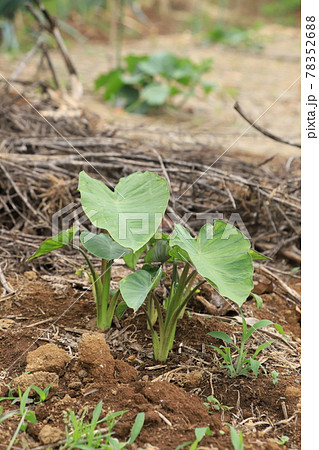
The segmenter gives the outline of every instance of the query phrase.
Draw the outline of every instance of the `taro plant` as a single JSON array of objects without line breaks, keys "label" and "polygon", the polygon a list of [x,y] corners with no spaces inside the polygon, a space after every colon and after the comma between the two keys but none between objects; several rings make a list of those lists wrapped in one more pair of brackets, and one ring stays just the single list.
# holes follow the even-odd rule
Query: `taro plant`
[{"label": "taro plant", "polygon": [[[105,74],[100,75],[95,81],[95,89],[104,89],[104,100],[111,101],[114,105],[123,107],[128,111],[142,113],[146,113],[152,108],[165,105],[181,107],[189,97],[194,95],[196,87],[200,86],[206,95],[214,88],[214,84],[207,82],[202,79],[203,74],[210,70],[212,61],[209,59],[204,60],[200,63],[196,64],[188,58],[180,58],[170,52],[163,51],[148,55],[141,56],[129,55],[123,60],[125,64]],[[171,102],[176,96],[180,100],[176,103]]]},{"label": "taro plant", "polygon": [[[165,362],[173,345],[178,321],[183,315],[189,300],[204,282],[209,282],[221,294],[241,307],[252,291],[253,260],[265,258],[250,248],[250,241],[236,228],[220,220],[202,227],[197,237],[192,237],[187,229],[181,225],[176,225],[171,236],[162,235],[160,240],[157,232],[169,200],[169,190],[167,181],[152,172],[138,172],[121,179],[113,191],[100,181],[92,178],[83,171],[79,177],[79,188],[83,210],[93,225],[102,231],[98,234],[86,230],[80,233],[80,244],[77,248],[85,259],[97,309],[97,326],[104,330],[110,328],[115,313],[120,314],[126,305],[136,310],[144,308],[153,343],[154,359]],[[75,226],[43,242],[39,248],[29,259],[30,260],[72,243],[79,227]],[[128,266],[135,271],[121,280],[119,289],[111,290],[112,266],[113,260],[123,257]],[[167,270],[171,265],[172,271],[168,296],[163,299],[159,297],[156,289],[162,278],[167,276]],[[101,259],[101,269],[98,273],[87,252]],[[135,270],[136,263],[144,253],[144,266],[139,270]]]},{"label": "taro plant", "polygon": [[[176,225],[173,234],[169,237],[164,235],[164,239],[158,240],[145,255],[146,265],[120,281],[120,288],[122,296],[127,305],[136,310],[140,307],[144,307],[148,325],[152,336],[154,355],[155,360],[166,361],[169,352],[173,345],[178,320],[182,317],[188,302],[201,285],[206,281],[217,289],[219,293],[233,301],[239,306],[243,304],[250,294],[253,287],[252,277],[253,271],[252,259],[264,259],[264,257],[250,248],[250,242],[237,228],[222,221],[215,221],[214,225],[207,224],[202,227],[197,237],[193,238],[187,229],[181,225]],[[172,266],[172,272],[169,293],[162,305],[157,295],[155,289],[161,278],[165,268],[170,262]],[[147,298],[147,306],[142,306]],[[157,322],[157,330],[154,323]],[[178,270],[181,265],[182,269]]]},{"label": "taro plant", "polygon": [[[152,237],[160,224],[169,199],[169,190],[166,180],[151,172],[138,172],[121,179],[113,191],[102,182],[92,178],[82,171],[79,176],[79,190],[81,194],[81,202],[83,210],[93,225],[102,231],[98,234],[87,231],[80,232],[80,241],[82,246],[76,247],[85,259],[88,268],[87,273],[91,282],[97,310],[97,326],[104,331],[110,328],[116,310],[123,310],[120,301],[120,290],[111,290],[112,266],[114,260],[139,251]],[[75,226],[67,230],[63,231],[57,235],[44,241],[39,248],[29,259],[30,260],[71,244],[79,228]],[[87,252],[101,259],[100,273],[95,268]]]}]

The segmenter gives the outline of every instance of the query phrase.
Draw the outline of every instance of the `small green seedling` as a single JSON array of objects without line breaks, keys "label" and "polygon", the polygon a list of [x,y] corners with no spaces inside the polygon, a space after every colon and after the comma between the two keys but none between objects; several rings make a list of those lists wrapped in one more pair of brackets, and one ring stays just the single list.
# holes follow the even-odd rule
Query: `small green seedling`
[{"label": "small green seedling", "polygon": [[277,385],[279,378],[279,373],[275,370],[274,370],[270,372],[270,376],[271,375],[273,380],[272,380],[274,385]]},{"label": "small green seedling", "polygon": [[38,394],[39,398],[39,402],[45,401],[49,393],[51,387],[53,383],[52,383],[43,390],[37,386],[33,385],[29,386],[23,394],[19,386],[18,387],[18,397],[14,397],[11,390],[8,392],[10,393],[9,397],[5,397],[0,399],[0,401],[5,400],[12,400],[12,404],[19,402],[19,410],[10,411],[6,414],[2,414],[3,408],[2,409],[0,419],[0,423],[16,415],[21,416],[20,422],[17,427],[7,448],[9,450],[13,447],[20,431],[26,431],[29,423],[36,424],[37,422],[35,412],[27,407],[29,400],[30,391],[34,391]]},{"label": "small green seedling", "polygon": [[289,437],[284,435],[282,436],[281,436],[280,440],[277,440],[276,443],[281,446],[285,445],[289,440]]},{"label": "small green seedling", "polygon": [[237,432],[235,428],[231,425],[227,423],[225,423],[230,429],[230,434],[231,440],[234,450],[244,450],[244,446],[243,435],[242,431]]},{"label": "small green seedling", "polygon": [[[179,107],[184,104],[189,97],[194,95],[196,86],[200,86],[206,95],[215,87],[212,83],[202,80],[202,75],[211,69],[212,59],[203,60],[200,64],[196,64],[187,58],[180,58],[170,52],[162,51],[148,56],[146,55],[142,56],[128,55],[124,60],[124,65],[98,77],[95,81],[95,89],[104,89],[104,99],[131,112],[146,113],[152,108],[166,105],[171,106]],[[179,100],[178,103],[173,103],[172,99],[178,96]]]},{"label": "small green seedling", "polygon": [[[262,367],[260,361],[256,359],[259,353],[264,349],[270,346],[275,340],[267,341],[258,346],[254,353],[251,357],[248,357],[248,353],[247,342],[254,332],[259,329],[272,325],[276,328],[278,332],[284,336],[284,332],[281,326],[269,320],[262,320],[258,321],[252,326],[248,328],[246,320],[240,307],[239,311],[242,319],[242,333],[240,345],[236,345],[232,338],[226,333],[217,331],[208,333],[212,337],[223,340],[223,341],[230,346],[219,346],[221,347],[212,346],[221,356],[223,360],[222,367],[227,368],[231,377],[242,375],[246,375],[248,372],[252,371],[257,378],[258,372],[260,367]],[[230,352],[232,347],[236,352]]]},{"label": "small green seedling", "polygon": [[[104,331],[110,328],[116,309],[123,313],[123,304],[119,303],[120,295],[120,290],[111,290],[112,268],[114,260],[139,251],[152,238],[160,224],[168,203],[169,191],[167,182],[156,174],[149,172],[138,172],[121,179],[113,191],[100,181],[92,178],[83,171],[79,176],[79,186],[82,208],[92,224],[101,230],[101,234],[96,234],[86,231],[81,232],[80,237],[81,247],[77,247],[85,259],[88,268],[87,273],[91,282],[97,310],[97,326]],[[30,260],[71,244],[80,227],[75,226],[43,242],[39,248],[29,259]],[[87,251],[101,259],[101,271],[98,273],[88,255]]]},{"label": "small green seedling", "polygon": [[211,436],[212,434],[209,428],[210,427],[202,427],[200,428],[196,428],[195,431],[195,435],[196,439],[193,441],[186,442],[178,446],[175,450],[179,450],[185,447],[189,446],[189,450],[197,450],[198,446],[198,445],[205,436]]},{"label": "small green seedling", "polygon": [[204,402],[204,405],[207,407],[217,411],[228,411],[232,409],[233,408],[222,404],[218,399],[211,395],[207,397],[207,402]]},{"label": "small green seedling", "polygon": [[[54,382],[53,382],[43,390],[39,387],[34,385],[29,386],[23,394],[19,385],[18,388],[18,397],[14,396],[13,392],[10,388],[9,392],[9,396],[0,398],[0,402],[6,400],[11,400],[12,405],[19,403],[19,410],[10,411],[3,415],[3,406],[1,409],[0,419],[0,423],[13,416],[18,414],[19,415],[24,416],[24,420],[28,421],[31,423],[36,423],[35,415],[33,411],[28,409],[26,405],[29,401],[30,391],[34,390],[39,397],[39,402],[31,402],[35,404],[42,402],[46,400],[50,390]],[[23,432],[27,428],[27,424],[23,421],[20,428]]]},{"label": "small green seedling", "polygon": [[[88,409],[86,407],[80,417],[77,417],[75,413],[71,410],[65,412],[66,432],[66,442],[60,449],[83,449],[120,450],[124,450],[126,446],[132,444],[138,436],[144,424],[145,414],[141,412],[137,415],[131,431],[129,439],[125,442],[120,442],[117,438],[113,437],[114,433],[113,428],[121,418],[127,411],[120,411],[107,414],[107,416],[100,418],[102,411],[102,401],[100,401],[95,408],[93,412],[91,421],[86,420]],[[101,428],[102,423],[105,427]]]}]

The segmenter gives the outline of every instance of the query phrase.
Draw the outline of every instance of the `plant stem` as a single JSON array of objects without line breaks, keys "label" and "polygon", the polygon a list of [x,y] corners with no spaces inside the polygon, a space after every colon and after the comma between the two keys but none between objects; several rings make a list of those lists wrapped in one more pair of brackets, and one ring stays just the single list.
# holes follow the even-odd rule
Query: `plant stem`
[{"label": "plant stem", "polygon": [[[181,313],[185,308],[187,304],[190,299],[194,294],[199,287],[207,281],[203,280],[194,287],[183,299],[179,299],[180,303],[176,303],[175,309],[171,309],[170,316],[167,312],[164,324],[161,309],[159,303],[156,298],[155,305],[158,311],[159,323],[160,331],[159,346],[158,353],[155,354],[155,348],[154,351],[154,359],[158,361],[164,362],[167,360],[169,352],[173,346],[174,341],[176,332],[177,323]],[[186,272],[181,275],[180,283],[184,274],[186,279]]]},{"label": "plant stem", "polygon": [[108,261],[104,259],[102,259],[101,266],[101,276],[100,278],[103,285],[104,278],[104,274],[105,275],[107,269],[107,265]]},{"label": "plant stem", "polygon": [[148,314],[147,310],[142,306],[142,310],[143,309],[146,316],[147,321],[149,328],[151,332],[152,339],[153,345],[153,351],[154,359],[157,360],[158,360],[159,353],[159,349],[160,343],[158,335],[154,328],[152,324],[151,319]]},{"label": "plant stem", "polygon": [[101,275],[102,285],[102,289],[99,296],[97,300],[97,316],[98,318],[97,325],[99,329],[106,330],[111,326],[113,315],[110,319],[108,310],[109,308],[109,299],[111,276],[111,268],[114,260],[106,261],[104,258],[102,261],[102,269],[103,271]]},{"label": "plant stem", "polygon": [[171,317],[174,312],[179,305],[183,295],[187,278],[188,277],[188,273],[191,266],[187,261],[186,263],[183,270],[178,282],[176,290],[173,296],[170,300],[167,307],[167,317],[169,321]]},{"label": "plant stem", "polygon": [[107,330],[111,327],[114,315],[115,310],[120,296],[120,290],[118,289],[113,295],[110,301],[109,300],[109,304],[106,316],[106,320],[105,325],[106,325],[105,330]]},{"label": "plant stem", "polygon": [[100,278],[96,272],[90,260],[87,255],[82,249],[78,247],[78,249],[84,257],[89,267],[91,275],[91,279],[93,295],[96,303],[97,315],[97,325],[100,321],[100,319],[99,315],[101,310],[101,306],[100,302],[103,286]]},{"label": "plant stem", "polygon": [[8,447],[7,446],[7,450],[9,450],[14,447],[13,446],[21,428],[24,423],[24,420],[28,411],[26,409],[22,416],[20,421],[11,440]]},{"label": "plant stem", "polygon": [[177,264],[177,262],[176,257],[173,262],[172,280],[172,285],[177,283],[179,279]]},{"label": "plant stem", "polygon": [[[157,311],[155,307],[154,300],[154,294],[152,291],[148,294],[147,299],[147,308],[148,314],[151,320],[153,326],[156,322],[157,318]],[[149,329],[149,326],[148,327]]]},{"label": "plant stem", "polygon": [[246,322],[243,314],[241,308],[239,308],[240,314],[242,318],[242,329],[243,327],[242,333],[242,337],[240,346],[239,351],[238,358],[236,366],[236,370],[235,374],[238,375],[242,367],[243,361],[243,357],[245,342],[245,337],[247,330],[247,324]]}]

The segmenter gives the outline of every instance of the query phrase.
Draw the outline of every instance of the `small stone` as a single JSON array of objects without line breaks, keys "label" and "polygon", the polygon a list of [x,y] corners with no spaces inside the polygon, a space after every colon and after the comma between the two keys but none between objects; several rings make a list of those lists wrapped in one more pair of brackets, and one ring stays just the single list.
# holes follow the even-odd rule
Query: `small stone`
[{"label": "small stone", "polygon": [[71,408],[73,407],[74,401],[69,394],[67,394],[60,400],[59,398],[59,404],[61,407],[62,405],[64,409]]},{"label": "small stone", "polygon": [[88,375],[87,371],[83,369],[79,370],[78,374],[79,378],[86,378]]},{"label": "small stone", "polygon": [[48,372],[54,372],[62,375],[66,365],[70,360],[71,358],[65,351],[54,344],[46,344],[33,351],[28,353],[27,358],[27,362],[26,371],[33,372],[43,371]]},{"label": "small stone", "polygon": [[25,278],[26,278],[31,281],[36,279],[37,277],[37,273],[33,271],[25,271],[24,274]]},{"label": "small stone", "polygon": [[38,437],[42,444],[52,444],[57,442],[65,437],[65,433],[58,428],[54,427],[50,425],[45,425],[41,430],[39,433]]},{"label": "small stone", "polygon": [[202,375],[201,371],[197,370],[193,370],[195,371],[190,372],[185,375],[185,385],[190,388],[195,388],[199,387],[202,381]]},{"label": "small stone", "polygon": [[71,389],[77,390],[81,388],[82,386],[81,382],[79,381],[72,381],[74,382],[70,382],[68,386]]}]

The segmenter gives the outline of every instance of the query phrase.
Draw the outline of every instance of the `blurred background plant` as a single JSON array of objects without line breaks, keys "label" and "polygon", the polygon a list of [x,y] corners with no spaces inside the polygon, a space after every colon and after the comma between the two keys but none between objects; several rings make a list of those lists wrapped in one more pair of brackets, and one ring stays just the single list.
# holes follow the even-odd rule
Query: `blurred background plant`
[{"label": "blurred background plant", "polygon": [[[139,56],[129,55],[124,59],[124,63],[115,69],[103,74],[96,79],[95,84],[96,89],[104,88],[104,100],[110,101],[116,106],[124,108],[128,111],[134,112],[145,113],[154,107],[165,106],[170,106],[181,107],[187,100],[191,96],[195,95],[195,90],[198,85],[203,91],[206,95],[216,86],[202,79],[202,75],[211,69],[212,59],[206,59],[196,64],[188,58],[180,58],[170,52],[162,51],[149,55]],[[171,101],[177,97],[177,102]]]},{"label": "blurred background plant", "polygon": [[[203,75],[211,71],[212,59],[199,59],[194,54],[194,60],[165,51],[138,55],[128,52],[123,56],[123,45],[129,41],[166,34],[192,34],[199,46],[210,47],[217,44],[247,51],[262,51],[264,39],[271,39],[269,32],[266,38],[263,34],[263,26],[268,21],[272,22],[277,21],[283,24],[297,24],[300,17],[300,0],[261,0],[257,2],[252,0],[125,0],[42,0],[43,4],[49,13],[54,17],[67,45],[75,41],[81,44],[90,43],[105,43],[107,56],[105,63],[105,72],[95,80],[95,89],[104,89],[103,99],[131,112],[146,113],[161,106],[182,107],[188,99],[196,94],[208,95],[216,84],[206,81]],[[0,33],[2,49],[13,53],[24,52],[34,48],[35,43],[43,33],[26,7],[27,0],[0,0]],[[44,37],[46,50],[57,48],[57,42],[49,35]],[[39,5],[39,0],[30,0],[30,4]]]},{"label": "blurred background plant", "polygon": [[[59,21],[63,23],[62,30],[68,33],[74,38],[79,38],[79,33],[88,38],[98,38],[111,39],[114,32],[119,37],[115,31],[117,27],[122,27],[121,33],[130,37],[142,37],[144,30],[164,32],[168,32],[172,27],[177,31],[189,30],[193,33],[202,33],[205,38],[231,45],[243,44],[251,47],[255,32],[263,22],[272,21],[287,25],[297,25],[300,20],[300,10],[301,0],[241,0],[203,0],[199,1],[187,0],[80,0],[42,0],[44,5],[52,15],[56,16]],[[29,41],[27,35],[34,32],[31,17],[22,13],[26,0],[0,0],[0,27],[2,46],[3,50],[18,50],[19,44],[23,48]],[[214,11],[218,13],[216,20],[209,12]],[[162,25],[155,28],[160,20]]]}]

